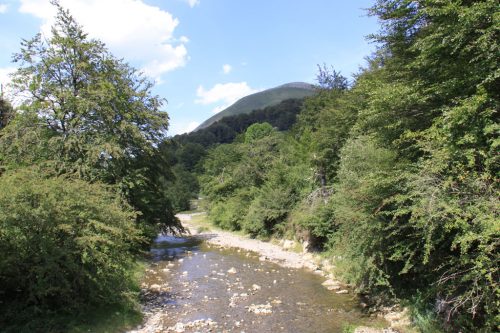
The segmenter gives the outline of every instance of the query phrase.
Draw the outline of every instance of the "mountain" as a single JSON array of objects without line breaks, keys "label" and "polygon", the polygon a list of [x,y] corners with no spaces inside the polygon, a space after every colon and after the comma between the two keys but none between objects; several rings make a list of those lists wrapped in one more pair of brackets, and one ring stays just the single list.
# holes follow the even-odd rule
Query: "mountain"
[{"label": "mountain", "polygon": [[207,127],[219,120],[225,117],[230,116],[249,113],[257,109],[261,109],[275,105],[287,99],[298,99],[314,95],[315,93],[315,87],[311,84],[300,82],[293,82],[243,97],[227,108],[206,120],[200,125],[194,131]]},{"label": "mountain", "polygon": [[216,144],[227,143],[231,143],[236,139],[238,135],[244,133],[251,124],[267,122],[274,128],[280,131],[284,131],[288,130],[295,124],[297,116],[302,109],[304,99],[287,99],[277,104],[261,109],[254,110],[249,113],[239,114],[225,117],[206,127],[195,131],[174,136],[173,141],[184,145],[190,143],[198,144],[206,148]]}]

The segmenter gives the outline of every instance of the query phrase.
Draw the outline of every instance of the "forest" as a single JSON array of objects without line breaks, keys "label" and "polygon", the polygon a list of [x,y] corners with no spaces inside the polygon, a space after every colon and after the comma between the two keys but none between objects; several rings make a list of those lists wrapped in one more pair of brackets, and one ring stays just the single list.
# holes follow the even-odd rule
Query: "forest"
[{"label": "forest", "polygon": [[87,311],[97,306],[118,304],[132,310],[137,304],[138,294],[135,273],[142,254],[159,231],[183,232],[175,213],[189,209],[189,201],[201,195],[210,220],[221,228],[243,232],[260,239],[279,237],[306,241],[311,249],[335,260],[335,272],[361,294],[369,294],[374,306],[397,302],[411,306],[413,322],[420,331],[429,332],[431,326],[450,332],[492,332],[499,329],[500,161],[499,153],[500,65],[500,13],[497,1],[415,1],[377,0],[368,13],[380,19],[381,30],[368,37],[378,46],[352,80],[327,65],[319,66],[316,95],[300,100],[292,100],[246,115],[225,118],[207,128],[182,136],[168,137],[168,114],[161,111],[164,100],[151,92],[152,83],[125,62],[114,57],[101,42],[90,39],[64,8],[58,7],[57,23],[48,41],[38,36],[24,42],[14,58],[19,67],[13,78],[13,85],[27,97],[15,110],[7,100],[0,100],[0,253],[1,326],[11,327],[29,320],[27,328],[34,331],[60,324],[46,321],[48,317]]}]

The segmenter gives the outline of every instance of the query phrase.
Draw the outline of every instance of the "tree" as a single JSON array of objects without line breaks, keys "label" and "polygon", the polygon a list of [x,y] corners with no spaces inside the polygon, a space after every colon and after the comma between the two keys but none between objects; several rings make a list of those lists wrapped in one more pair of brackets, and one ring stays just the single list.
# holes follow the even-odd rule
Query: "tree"
[{"label": "tree", "polygon": [[[437,310],[451,330],[494,331],[498,322],[498,202],[499,191],[498,184],[498,140],[499,80],[498,1],[417,1],[379,0],[371,10],[382,22],[382,31],[373,38],[382,44],[378,52],[370,61],[370,69],[359,75],[356,85],[364,100],[351,136],[371,139],[362,145],[350,144],[343,150],[334,200],[335,222],[342,224],[340,238],[346,240],[339,252],[356,254],[359,264],[350,269],[352,275],[365,286],[387,287],[400,296],[419,294],[429,308],[438,303]],[[377,152],[378,158],[367,158],[366,147]]]},{"label": "tree", "polygon": [[[78,171],[83,178],[101,177],[113,182],[123,174],[128,162],[137,156],[150,151],[163,138],[168,126],[168,115],[160,110],[163,100],[151,94],[152,83],[139,75],[137,71],[122,61],[115,59],[100,41],[90,40],[68,11],[64,10],[58,3],[54,3],[58,10],[55,25],[52,29],[52,36],[47,40],[39,34],[32,39],[23,41],[21,51],[13,57],[20,67],[13,77],[14,87],[28,95],[21,108],[26,111],[35,113],[45,122],[47,127],[59,134],[62,160],[69,163],[65,171]],[[80,161],[78,170],[71,170],[76,161]],[[96,175],[96,169],[103,173]]]},{"label": "tree", "polygon": [[[56,22],[52,28],[50,37],[43,37],[40,33],[32,39],[22,41],[20,53],[14,55],[14,60],[20,66],[13,78],[13,87],[27,96],[20,108],[26,114],[33,114],[34,126],[43,127],[52,133],[50,145],[55,154],[51,156],[56,173],[68,175],[90,181],[101,181],[116,186],[135,208],[143,211],[142,218],[151,224],[166,226],[178,225],[169,203],[156,179],[172,177],[167,165],[159,167],[157,146],[165,137],[168,126],[168,114],[161,111],[164,100],[151,93],[153,84],[126,63],[114,57],[101,42],[89,38],[82,28],[57,1],[52,1],[57,10]],[[145,193],[151,198],[156,198],[154,206],[143,201]]]},{"label": "tree", "polygon": [[1,96],[0,97],[0,130],[5,127],[7,126],[7,125],[14,116],[14,109],[13,109],[11,104]]},{"label": "tree", "polygon": [[262,123],[258,123],[254,124],[247,128],[246,132],[245,133],[245,141],[246,143],[250,143],[258,140],[270,135],[274,132],[273,126],[266,122]]},{"label": "tree", "polygon": [[343,76],[340,72],[336,71],[333,67],[329,68],[324,63],[323,66],[318,65],[318,71],[317,78],[318,85],[320,89],[333,90],[343,91],[349,89],[349,83],[346,77]]},{"label": "tree", "polygon": [[188,143],[180,146],[180,147],[176,152],[176,156],[178,163],[182,165],[187,171],[191,172],[195,171],[198,163],[206,154],[206,152],[202,145],[195,143]]}]

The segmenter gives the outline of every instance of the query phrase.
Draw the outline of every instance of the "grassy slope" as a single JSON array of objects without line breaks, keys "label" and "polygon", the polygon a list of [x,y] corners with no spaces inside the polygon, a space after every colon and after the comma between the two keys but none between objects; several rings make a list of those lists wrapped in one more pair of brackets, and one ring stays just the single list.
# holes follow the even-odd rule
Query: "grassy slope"
[{"label": "grassy slope", "polygon": [[196,130],[202,129],[223,118],[223,117],[240,114],[249,113],[254,110],[263,108],[277,104],[284,100],[292,98],[302,98],[313,95],[315,92],[312,86],[305,84],[289,84],[270,89],[244,97],[229,107],[213,116],[202,123]]}]

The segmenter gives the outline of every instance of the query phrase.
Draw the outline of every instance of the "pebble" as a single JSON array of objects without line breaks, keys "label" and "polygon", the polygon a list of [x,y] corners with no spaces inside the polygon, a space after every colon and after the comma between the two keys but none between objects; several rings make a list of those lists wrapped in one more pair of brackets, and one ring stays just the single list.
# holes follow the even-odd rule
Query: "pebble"
[{"label": "pebble", "polygon": [[149,288],[151,291],[158,292],[161,290],[161,286],[157,284],[151,284]]},{"label": "pebble", "polygon": [[268,303],[266,304],[259,304],[257,305],[253,304],[248,307],[248,312],[251,312],[257,314],[268,314],[272,313],[272,305]]}]

